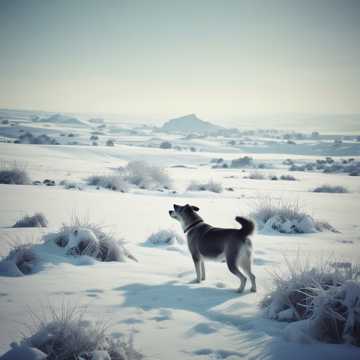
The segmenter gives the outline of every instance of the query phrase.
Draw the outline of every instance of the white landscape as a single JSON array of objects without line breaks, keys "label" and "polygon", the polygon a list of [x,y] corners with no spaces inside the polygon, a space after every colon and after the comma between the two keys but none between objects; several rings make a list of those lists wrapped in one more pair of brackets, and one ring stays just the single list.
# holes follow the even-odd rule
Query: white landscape
[{"label": "white landscape", "polygon": [[255,0],[60,0],[0,0],[0,360],[360,360],[360,0]]},{"label": "white landscape", "polygon": [[[0,300],[0,359],[69,359],[181,359],[185,360],[234,359],[360,359],[360,222],[360,155],[359,128],[348,132],[315,133],[316,129],[300,132],[277,130],[226,129],[203,123],[194,115],[179,118],[169,127],[142,126],[104,118],[93,120],[88,116],[5,110],[1,110],[0,133]],[[250,292],[249,280],[243,293],[238,293],[239,281],[222,262],[206,262],[206,281],[194,284],[195,270],[180,224],[168,215],[174,204],[198,206],[200,217],[213,226],[239,228],[235,216],[251,217],[256,223],[256,231],[251,237],[253,245],[253,271],[257,280],[257,293]],[[106,326],[106,337],[97,348],[89,346],[87,353],[58,357],[44,353],[46,346],[34,345],[49,342],[57,331],[45,328],[35,340],[29,340],[39,329],[36,324],[64,308],[81,312],[83,318],[76,324],[84,329],[99,321]],[[42,214],[32,226],[12,227],[20,218]],[[121,352],[110,357],[108,342],[120,341]],[[80,240],[87,240],[95,248],[81,252]],[[101,261],[101,245],[108,245],[107,261]],[[14,184],[13,176],[22,171],[20,184]],[[82,239],[73,239],[75,229]],[[286,282],[292,270],[293,280]]]}]

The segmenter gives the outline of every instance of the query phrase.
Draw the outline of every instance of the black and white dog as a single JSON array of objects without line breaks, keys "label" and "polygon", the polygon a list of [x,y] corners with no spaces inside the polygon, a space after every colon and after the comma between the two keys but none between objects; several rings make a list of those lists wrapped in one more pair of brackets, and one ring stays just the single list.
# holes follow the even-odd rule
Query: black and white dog
[{"label": "black and white dog", "polygon": [[245,287],[247,279],[244,274],[240,271],[239,266],[250,279],[252,292],[256,292],[256,279],[251,270],[252,260],[252,245],[251,241],[248,237],[254,232],[254,223],[250,220],[240,217],[234,219],[242,226],[241,229],[227,229],[214,227],[204,222],[202,218],[197,213],[200,208],[187,204],[184,206],[174,204],[174,210],[169,211],[170,216],[180,222],[184,232],[187,236],[188,246],[192,256],[195,265],[196,275],[196,281],[200,282],[205,279],[205,271],[204,260],[208,259],[219,260],[225,260],[230,271],[239,278],[240,282],[239,292],[243,291]]}]

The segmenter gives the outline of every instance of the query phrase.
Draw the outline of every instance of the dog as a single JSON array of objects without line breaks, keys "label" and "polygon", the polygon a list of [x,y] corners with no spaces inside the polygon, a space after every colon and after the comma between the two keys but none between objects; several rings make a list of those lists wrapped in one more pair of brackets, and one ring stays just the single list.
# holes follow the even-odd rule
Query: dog
[{"label": "dog", "polygon": [[239,266],[250,279],[251,283],[251,287],[250,291],[256,292],[256,276],[251,272],[252,260],[252,245],[251,241],[248,237],[254,232],[255,226],[252,221],[241,217],[236,217],[235,220],[241,225],[241,229],[230,229],[214,227],[204,222],[197,212],[200,211],[198,207],[187,204],[184,206],[173,204],[173,210],[168,211],[170,216],[180,222],[183,230],[187,237],[188,246],[195,266],[196,274],[196,279],[195,281],[199,283],[205,279],[205,269],[204,260],[210,259],[217,260],[225,260],[229,270],[240,280],[240,285],[238,292],[242,293],[246,285],[247,279],[245,275],[240,271]]}]

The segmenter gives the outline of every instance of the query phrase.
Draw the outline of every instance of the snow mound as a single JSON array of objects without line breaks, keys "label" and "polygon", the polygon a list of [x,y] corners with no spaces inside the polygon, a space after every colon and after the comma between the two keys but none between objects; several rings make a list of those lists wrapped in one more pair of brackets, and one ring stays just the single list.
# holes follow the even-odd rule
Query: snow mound
[{"label": "snow mound", "polygon": [[336,231],[331,225],[326,222],[317,220],[305,212],[297,202],[285,202],[281,200],[275,203],[271,198],[266,198],[261,201],[253,212],[249,216],[255,220],[260,230],[264,232],[277,232],[289,234],[306,233],[312,233],[326,230],[336,232]]},{"label": "snow mound", "polygon": [[170,250],[182,252],[186,252],[186,243],[184,239],[180,234],[175,231],[171,229],[163,229],[158,231],[151,234],[146,240],[144,244],[145,246],[165,248],[166,250]]},{"label": "snow mound", "polygon": [[42,360],[47,359],[47,355],[43,352],[35,348],[24,345],[22,345],[12,344],[12,348],[2,356],[1,355],[0,360]]},{"label": "snow mound", "polygon": [[36,253],[33,251],[32,246],[34,244],[22,244],[14,247],[6,257],[0,261],[0,275],[4,276],[15,277],[26,275],[30,274],[34,272],[36,267],[39,263],[39,259]]},{"label": "snow mound", "polygon": [[48,222],[45,216],[41,213],[36,213],[32,216],[26,215],[17,221],[16,222],[13,226],[13,228],[26,227],[47,227]]}]

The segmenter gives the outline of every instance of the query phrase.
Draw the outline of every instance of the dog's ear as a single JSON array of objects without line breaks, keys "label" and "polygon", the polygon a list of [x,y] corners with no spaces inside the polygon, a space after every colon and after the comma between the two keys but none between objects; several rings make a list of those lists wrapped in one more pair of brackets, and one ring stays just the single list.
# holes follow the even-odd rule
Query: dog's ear
[{"label": "dog's ear", "polygon": [[191,206],[192,210],[196,211],[197,213],[200,209],[199,208],[195,206]]}]

